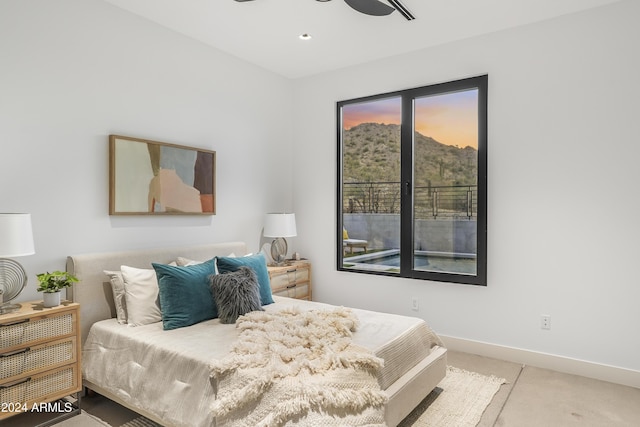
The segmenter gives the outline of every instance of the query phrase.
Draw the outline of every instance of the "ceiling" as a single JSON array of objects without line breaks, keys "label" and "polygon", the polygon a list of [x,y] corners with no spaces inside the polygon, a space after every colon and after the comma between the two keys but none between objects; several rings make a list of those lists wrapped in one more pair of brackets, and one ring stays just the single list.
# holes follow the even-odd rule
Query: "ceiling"
[{"label": "ceiling", "polygon": [[[619,0],[403,0],[403,4],[417,17],[414,21],[407,21],[397,12],[379,18],[358,13],[341,0],[324,1],[308,0],[258,0],[247,2],[239,2],[232,0],[103,0],[114,5],[288,78],[299,78],[449,42],[535,22],[615,2]],[[309,40],[300,40],[298,36],[305,32],[313,37]]]}]

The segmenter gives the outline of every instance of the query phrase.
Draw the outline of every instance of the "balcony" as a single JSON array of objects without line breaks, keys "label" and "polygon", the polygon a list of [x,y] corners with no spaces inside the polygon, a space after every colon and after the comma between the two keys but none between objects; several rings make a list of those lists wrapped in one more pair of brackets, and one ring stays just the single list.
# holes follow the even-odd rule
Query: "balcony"
[{"label": "balcony", "polygon": [[[477,216],[477,185],[457,185],[455,186],[415,186],[414,191],[414,219],[434,219],[443,218],[472,219]],[[354,182],[343,184],[343,213],[348,214],[358,213],[363,214],[400,214],[401,182]]]},{"label": "balcony", "polygon": [[[457,186],[424,186],[415,188],[413,223],[415,250],[433,253],[447,254],[452,257],[469,259],[477,254],[477,185],[459,185]],[[343,224],[348,231],[350,238],[366,240],[368,251],[398,250],[400,246],[400,198],[401,186],[400,182],[356,182],[343,184]],[[356,253],[361,256],[362,251]]]}]

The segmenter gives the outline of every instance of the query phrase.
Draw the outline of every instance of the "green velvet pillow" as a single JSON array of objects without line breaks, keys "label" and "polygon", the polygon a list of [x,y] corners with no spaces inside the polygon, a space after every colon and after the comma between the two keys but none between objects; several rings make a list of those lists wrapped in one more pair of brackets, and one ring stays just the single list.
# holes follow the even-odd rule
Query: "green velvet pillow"
[{"label": "green velvet pillow", "polygon": [[255,255],[239,257],[217,257],[217,262],[218,272],[221,274],[238,270],[240,267],[245,266],[251,268],[256,274],[258,281],[260,293],[260,297],[262,305],[266,305],[274,303],[271,290],[269,275],[267,269],[266,260],[262,252]]},{"label": "green velvet pillow", "polygon": [[195,324],[202,321],[218,317],[217,308],[213,299],[210,287],[210,278],[215,272],[215,260],[212,259],[203,263],[190,266],[174,266],[152,263],[158,279],[160,306],[163,324],[163,329],[167,330],[179,328]]}]

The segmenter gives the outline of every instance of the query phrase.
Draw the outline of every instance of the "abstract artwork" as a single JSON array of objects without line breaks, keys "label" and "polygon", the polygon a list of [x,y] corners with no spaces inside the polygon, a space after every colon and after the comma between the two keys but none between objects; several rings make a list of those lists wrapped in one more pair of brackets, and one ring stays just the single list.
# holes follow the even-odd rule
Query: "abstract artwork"
[{"label": "abstract artwork", "polygon": [[215,215],[215,151],[116,135],[109,135],[110,188],[109,215],[174,215],[178,214],[199,215]]}]

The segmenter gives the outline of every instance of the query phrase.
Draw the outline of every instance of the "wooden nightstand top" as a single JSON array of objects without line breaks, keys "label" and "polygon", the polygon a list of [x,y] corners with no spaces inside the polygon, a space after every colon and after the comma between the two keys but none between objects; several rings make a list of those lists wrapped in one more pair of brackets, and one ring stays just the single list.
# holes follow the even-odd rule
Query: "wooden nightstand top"
[{"label": "wooden nightstand top", "polygon": [[41,315],[45,315],[58,312],[70,308],[78,307],[80,304],[69,301],[62,301],[59,306],[49,308],[45,308],[42,300],[34,300],[36,301],[19,302],[14,304],[20,304],[21,308],[15,312],[2,314],[0,316],[0,324],[24,318]]},{"label": "wooden nightstand top", "polygon": [[288,260],[282,265],[269,265],[267,266],[269,270],[273,271],[286,270],[297,267],[306,267],[311,265],[309,264],[311,264],[309,260]]}]

